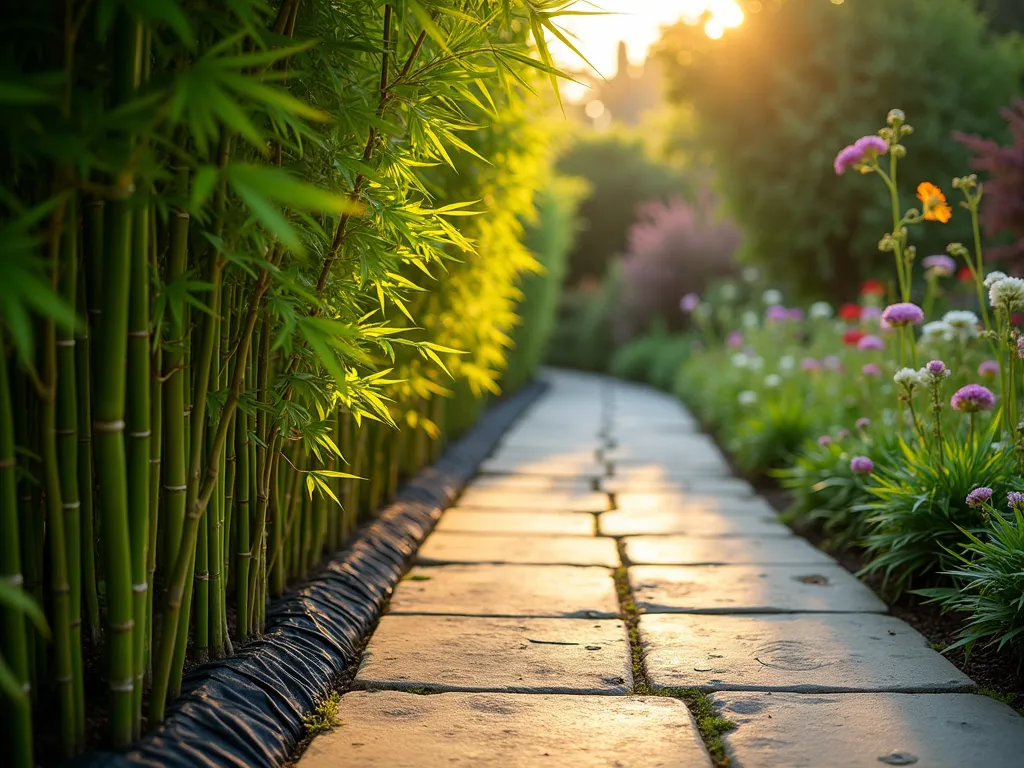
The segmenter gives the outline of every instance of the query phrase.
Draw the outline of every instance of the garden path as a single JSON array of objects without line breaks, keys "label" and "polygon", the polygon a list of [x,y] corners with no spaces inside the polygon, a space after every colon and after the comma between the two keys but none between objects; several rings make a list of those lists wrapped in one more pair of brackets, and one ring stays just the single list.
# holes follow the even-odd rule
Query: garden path
[{"label": "garden path", "polygon": [[[665,394],[595,376],[548,371],[551,388],[513,428],[425,543],[369,642],[351,692],[341,698],[340,727],[313,740],[299,768],[473,766],[712,766],[850,768],[884,765],[1020,767],[1024,748],[1024,718],[994,699],[970,693],[973,683],[832,559],[792,534],[747,483],[732,476],[725,459],[682,406]],[[717,741],[715,714],[736,724]]]}]

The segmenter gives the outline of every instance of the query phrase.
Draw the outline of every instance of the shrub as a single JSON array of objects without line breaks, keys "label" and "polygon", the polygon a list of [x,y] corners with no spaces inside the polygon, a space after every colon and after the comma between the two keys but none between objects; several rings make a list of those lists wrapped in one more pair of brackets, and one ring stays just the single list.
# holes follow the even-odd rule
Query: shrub
[{"label": "shrub", "polygon": [[634,338],[616,350],[609,364],[609,371],[614,375],[624,379],[641,382],[649,382],[654,365],[670,338],[669,334],[663,324],[656,324],[649,332]]},{"label": "shrub", "polygon": [[[963,0],[860,0],[839,5],[811,0],[769,4],[719,40],[708,40],[701,29],[678,25],[666,31],[660,50],[675,101],[687,103],[697,117],[698,138],[712,156],[728,210],[745,232],[744,256],[763,264],[771,276],[806,294],[826,293],[845,299],[863,279],[889,267],[889,255],[877,252],[878,237],[893,227],[875,180],[860,177],[836,179],[831,162],[837,149],[870,132],[893,105],[903,109],[917,125],[913,151],[900,168],[904,199],[913,199],[913,186],[926,179],[942,185],[966,167],[967,151],[948,142],[953,129],[996,137],[1005,131],[996,111],[1012,99],[1022,62],[1005,43],[990,38],[979,15]],[[920,253],[937,252],[950,240],[968,240],[967,217],[957,211],[950,227],[917,241]]]},{"label": "shrub", "polygon": [[627,244],[627,230],[634,220],[637,207],[643,202],[656,199],[666,200],[673,196],[686,194],[690,188],[686,176],[665,163],[651,158],[639,133],[618,129],[600,134],[587,133],[579,135],[557,164],[561,173],[586,180],[591,190],[580,206],[581,231],[571,255],[567,282],[573,286],[585,277],[600,278],[605,274],[611,260],[625,251]]},{"label": "shrub", "polygon": [[669,203],[649,202],[638,209],[638,220],[629,229],[629,248],[622,262],[622,287],[616,325],[617,340],[623,340],[645,330],[656,316],[666,320],[680,318],[679,301],[684,294],[703,291],[711,280],[731,272],[734,253],[740,241],[740,234],[732,223],[715,216],[713,199],[707,190],[702,190],[694,204],[688,204],[676,199]]},{"label": "shrub", "polygon": [[558,318],[547,348],[546,362],[552,365],[595,371],[606,371],[613,350],[612,333],[613,311],[616,305],[620,282],[618,263],[612,262],[603,281],[586,280],[578,287],[563,293],[559,307]]}]

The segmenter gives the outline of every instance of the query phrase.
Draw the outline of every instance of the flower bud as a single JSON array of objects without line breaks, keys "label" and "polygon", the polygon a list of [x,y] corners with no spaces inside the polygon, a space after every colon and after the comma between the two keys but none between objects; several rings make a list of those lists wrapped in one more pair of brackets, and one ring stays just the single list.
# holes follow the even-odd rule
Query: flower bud
[{"label": "flower bud", "polygon": [[902,158],[906,156],[907,152],[906,148],[901,144],[897,144],[892,147],[891,151],[894,157],[898,158]]},{"label": "flower bud", "polygon": [[886,123],[891,126],[897,127],[905,121],[905,113],[899,109],[893,109],[888,113]]},{"label": "flower bud", "polygon": [[949,254],[955,258],[966,258],[969,256],[969,252],[963,244],[958,242],[955,242],[948,244],[946,249]]},{"label": "flower bud", "polygon": [[910,124],[905,124],[900,127],[900,135],[905,136],[913,134],[914,129]]}]

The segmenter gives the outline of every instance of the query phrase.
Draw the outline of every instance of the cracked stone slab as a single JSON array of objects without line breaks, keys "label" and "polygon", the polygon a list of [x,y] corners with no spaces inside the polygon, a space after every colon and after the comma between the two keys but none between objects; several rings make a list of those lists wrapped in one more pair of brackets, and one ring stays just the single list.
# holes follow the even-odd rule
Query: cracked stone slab
[{"label": "cracked stone slab", "polygon": [[569,493],[590,493],[593,489],[593,481],[585,478],[565,477],[549,477],[538,475],[480,475],[473,479],[466,487],[466,492],[473,491],[491,491],[513,493],[527,492],[532,493],[564,492]]},{"label": "cracked stone slab", "polygon": [[620,563],[614,539],[577,536],[473,534],[439,531],[429,536],[417,553],[417,561],[423,564],[474,563],[554,565],[589,565],[615,567]]},{"label": "cracked stone slab", "polygon": [[600,490],[616,494],[639,493],[670,494],[685,498],[691,495],[709,495],[741,498],[754,496],[755,490],[749,483],[742,479],[729,477],[715,477],[703,478],[696,476],[684,479],[664,479],[656,481],[640,481],[614,476],[602,477],[599,482]]},{"label": "cracked stone slab", "polygon": [[436,531],[513,535],[520,534],[553,534],[591,536],[596,532],[593,516],[570,512],[526,512],[454,507],[445,511],[435,528]]},{"label": "cracked stone slab", "polygon": [[586,461],[562,461],[555,459],[545,459],[524,456],[505,458],[487,458],[480,466],[479,471],[485,473],[516,474],[528,474],[556,477],[599,478],[607,473],[606,465],[593,459]]},{"label": "cracked stone slab", "polygon": [[599,528],[601,535],[610,536],[661,535],[680,534],[697,537],[725,537],[732,536],[787,537],[792,535],[792,531],[773,516],[758,517],[753,515],[739,516],[729,516],[719,513],[686,512],[682,511],[664,512],[642,511],[616,511],[603,514],[599,519]]},{"label": "cracked stone slab", "polygon": [[833,559],[804,540],[795,536],[758,538],[738,537],[708,538],[676,536],[639,536],[625,539],[625,553],[629,562],[634,564],[671,565],[729,565],[744,564],[767,565],[821,565],[836,564]]},{"label": "cracked stone slab", "polygon": [[839,566],[765,566],[735,565],[731,566],[632,566],[628,572],[637,607],[645,613],[717,613],[721,614],[821,612],[886,613],[888,608],[868,587]]},{"label": "cracked stone slab", "polygon": [[607,494],[591,491],[579,493],[556,491],[535,492],[531,491],[516,491],[512,492],[485,490],[471,490],[467,489],[456,502],[456,507],[494,508],[503,509],[567,511],[572,512],[604,512],[611,506]]},{"label": "cracked stone slab", "polygon": [[631,654],[624,625],[620,620],[528,618],[509,618],[384,615],[370,640],[353,683],[358,687],[400,689],[425,688],[441,690],[598,694],[625,694],[632,685]]},{"label": "cracked stone slab", "polygon": [[716,693],[712,699],[719,713],[736,724],[736,728],[723,736],[725,746],[734,768],[877,768],[886,765],[915,765],[921,768],[965,768],[969,766],[992,768],[1012,768],[1024,763],[1024,719],[1006,705],[985,696],[966,694],[927,694],[871,693],[816,695],[780,693]]},{"label": "cracked stone slab", "polygon": [[501,565],[450,565],[425,568],[415,567],[398,585],[389,605],[390,614],[427,614],[519,617],[616,618],[619,609],[615,585],[609,569],[597,567]]},{"label": "cracked stone slab", "polygon": [[664,492],[662,493],[626,493],[616,495],[616,509],[620,511],[637,512],[671,512],[685,514],[711,514],[776,518],[776,510],[762,497],[744,498],[708,494]]},{"label": "cracked stone slab", "polygon": [[582,768],[710,768],[711,763],[689,712],[681,702],[661,697],[624,697],[611,699],[571,695],[476,693],[448,693],[426,696],[394,691],[356,692],[342,696],[337,718],[345,725],[316,737],[299,762],[299,768],[336,768],[341,765],[353,768],[476,768],[496,765],[505,768],[534,768],[541,765],[558,765]]},{"label": "cracked stone slab", "polygon": [[971,680],[931,647],[925,638],[904,622],[891,616],[875,614],[784,614],[745,616],[647,614],[640,617],[639,630],[648,675],[654,688],[678,687],[717,690],[816,692],[908,692],[963,691],[974,687]]}]

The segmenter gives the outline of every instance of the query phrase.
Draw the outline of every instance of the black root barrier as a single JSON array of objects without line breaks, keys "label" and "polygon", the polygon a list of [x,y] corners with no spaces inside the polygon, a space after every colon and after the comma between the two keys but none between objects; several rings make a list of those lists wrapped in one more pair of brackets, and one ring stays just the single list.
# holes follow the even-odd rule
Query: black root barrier
[{"label": "black root barrier", "polygon": [[536,382],[490,408],[467,435],[447,449],[439,461],[402,487],[394,500],[309,582],[269,607],[264,638],[242,647],[234,657],[200,666],[186,674],[181,695],[171,706],[166,721],[123,753],[96,752],[77,762],[77,766],[152,766],[190,768],[198,766],[277,767],[287,760],[303,732],[302,719],[332,688],[347,667],[351,665],[389,595],[444,508],[448,507],[507,429],[545,388]]}]

